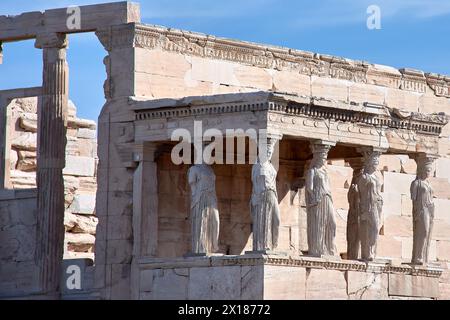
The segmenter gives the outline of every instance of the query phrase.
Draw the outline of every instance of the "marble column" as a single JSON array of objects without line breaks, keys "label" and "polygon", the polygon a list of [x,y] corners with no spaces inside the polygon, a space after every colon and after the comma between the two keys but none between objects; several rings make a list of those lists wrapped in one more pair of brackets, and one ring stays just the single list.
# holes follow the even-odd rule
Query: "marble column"
[{"label": "marble column", "polygon": [[306,174],[306,190],[305,195],[307,214],[308,255],[321,257],[322,256],[337,256],[337,250],[335,242],[336,232],[335,210],[333,204],[330,183],[326,166],[328,153],[331,148],[335,143],[319,141],[311,143],[311,148],[313,155],[311,162]]},{"label": "marble column", "polygon": [[434,209],[433,190],[429,179],[432,175],[434,162],[437,157],[421,153],[413,157],[417,164],[417,174],[416,179],[412,182],[410,187],[412,203],[413,203],[413,237],[412,264],[418,264],[420,265],[429,263],[429,250],[431,241],[434,219]]},{"label": "marble column", "polygon": [[376,258],[377,244],[379,234],[383,220],[382,212],[383,200],[381,192],[382,181],[382,177],[378,167],[381,151],[370,147],[360,149],[364,158],[364,167],[361,175],[357,182],[358,193],[360,226],[361,255],[361,259],[367,261],[371,261]]},{"label": "marble column", "polygon": [[347,196],[349,207],[347,218],[346,236],[347,242],[347,259],[353,260],[357,260],[360,256],[360,238],[359,195],[357,183],[363,172],[363,165],[364,163],[363,158],[354,158],[350,159],[346,159],[353,171],[353,175],[350,187]]},{"label": "marble column", "polygon": [[67,42],[66,35],[53,33],[37,35],[35,46],[43,50],[43,72],[42,95],[38,110],[37,188],[38,194],[37,204],[38,208],[37,217],[37,245],[35,258],[40,270],[39,277],[39,282],[42,293],[50,297],[59,295],[62,263],[64,248],[64,190],[63,169],[65,165],[66,132],[67,120],[68,96],[68,67],[66,59],[66,52]]}]

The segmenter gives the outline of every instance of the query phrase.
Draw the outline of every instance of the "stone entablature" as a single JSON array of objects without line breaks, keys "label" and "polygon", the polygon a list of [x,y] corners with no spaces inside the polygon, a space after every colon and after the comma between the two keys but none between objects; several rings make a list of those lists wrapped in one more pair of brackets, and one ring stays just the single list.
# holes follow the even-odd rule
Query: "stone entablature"
[{"label": "stone entablature", "polygon": [[[438,154],[438,140],[443,128],[449,121],[444,113],[428,115],[416,112],[409,112],[367,102],[363,104],[337,102],[329,100],[267,92],[217,95],[216,96],[188,97],[179,100],[169,99],[149,100],[145,101],[133,99],[129,100],[135,113],[135,141],[154,141],[162,139],[162,133],[166,132],[168,140],[172,131],[177,128],[193,129],[188,119],[203,120],[205,128],[216,127],[221,130],[226,130],[225,126],[237,116],[244,129],[250,128],[261,129],[265,128],[285,135],[311,139],[323,139],[350,145],[363,145],[382,148],[404,153],[424,152],[434,154]],[[231,125],[236,127],[236,121]]]},{"label": "stone entablature", "polygon": [[127,25],[115,26],[110,29],[99,30],[97,34],[107,50],[114,48],[134,47],[148,49],[160,49],[166,51],[206,58],[222,60],[269,69],[274,69],[280,71],[293,71],[303,75],[323,77],[352,81],[356,83],[373,84],[412,92],[425,93],[430,90],[438,96],[449,97],[450,77],[407,68],[399,69],[374,64],[364,61],[356,61],[340,57],[281,47],[260,44],[217,37],[209,35],[153,25],[147,25],[136,23],[131,23]]}]

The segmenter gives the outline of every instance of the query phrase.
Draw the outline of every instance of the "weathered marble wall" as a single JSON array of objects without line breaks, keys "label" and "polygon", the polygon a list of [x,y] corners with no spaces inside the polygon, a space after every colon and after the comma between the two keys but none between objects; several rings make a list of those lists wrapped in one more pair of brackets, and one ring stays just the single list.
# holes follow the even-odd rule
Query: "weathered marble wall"
[{"label": "weathered marble wall", "polygon": [[36,190],[25,189],[21,190],[0,190],[0,298],[3,296],[18,296],[31,293],[38,290],[37,268],[34,261],[34,255],[36,247],[36,222],[37,195]]},{"label": "weathered marble wall", "polygon": [[[224,254],[238,255],[252,250],[252,238],[251,233],[252,223],[249,203],[252,191],[251,174],[252,166],[248,164],[217,164],[212,166],[216,177],[216,190],[220,220],[219,251]],[[160,155],[157,160],[158,171],[159,199],[158,257],[178,257],[182,256],[190,251],[191,238],[190,231],[190,192],[187,180],[187,171],[190,165],[176,165],[172,163],[169,151]],[[300,239],[306,233],[306,214],[301,205],[302,195],[302,174],[305,161],[281,161],[277,177],[277,189],[281,214],[278,249],[287,253],[296,253],[300,250],[306,250],[305,244],[306,239]],[[288,141],[281,141],[281,159],[288,157]],[[308,156],[303,154],[296,158]]]},{"label": "weathered marble wall", "polygon": [[[415,178],[416,162],[403,155],[383,155],[380,160],[380,166],[384,179],[383,191],[384,203],[383,207],[384,217],[383,234],[379,236],[378,249],[378,255],[382,257],[391,258],[395,263],[410,262],[412,253],[412,205],[409,188],[411,183]],[[439,263],[445,270],[450,267],[450,183],[448,173],[450,159],[442,158],[436,161],[436,170],[431,182],[435,192],[435,219],[430,252],[430,259]],[[337,245],[340,253],[346,253],[346,240],[345,236],[347,209],[348,211],[347,192],[352,176],[352,169],[343,161],[330,161],[329,170],[334,202],[337,210]],[[441,293],[442,297],[450,298],[450,284],[448,280],[448,269],[440,279]]]},{"label": "weathered marble wall", "polygon": [[[141,99],[178,98],[186,96],[271,90],[344,102],[385,104],[389,107],[429,113],[450,110],[449,84],[442,77],[413,70],[398,70],[394,68],[296,50],[252,44],[164,28],[137,24],[114,27],[96,32],[109,55],[104,60],[108,77],[105,83],[106,103],[99,118],[99,191],[97,195],[97,211],[100,222],[95,246],[102,249],[96,256],[97,264],[96,287],[106,289],[101,296],[108,298],[129,298],[132,280],[133,246],[132,222],[133,204],[133,166],[123,151],[123,145],[131,145],[135,142],[134,115],[128,100],[129,95]],[[407,261],[410,255],[412,236],[411,205],[409,198],[409,184],[415,172],[415,164],[406,158],[394,155],[383,157],[381,166],[384,174],[385,218],[384,234],[380,237],[379,254],[400,261]],[[164,156],[158,161],[159,208],[158,255],[168,257],[184,254],[189,246],[188,197],[185,166],[172,166]],[[245,166],[215,166],[222,223],[220,244],[222,252],[237,253],[250,247],[248,205],[250,191],[249,168]],[[284,180],[278,185],[282,215],[281,247],[296,250],[305,250],[304,207],[300,173],[281,165],[279,175]],[[436,191],[438,211],[435,227],[432,255],[442,262],[443,267],[448,267],[448,215],[443,208],[450,197],[446,194],[449,175],[447,171],[450,152],[449,126],[446,126],[440,145],[442,159],[438,161],[433,187]],[[338,248],[340,253],[345,253],[345,225],[348,206],[346,197],[352,170],[341,160],[333,162],[329,167],[335,205],[338,212]],[[441,278],[442,297],[450,297],[447,272]]]},{"label": "weathered marble wall", "polygon": [[[95,197],[97,186],[96,176],[97,158],[96,125],[95,121],[76,118],[76,108],[73,103],[70,103],[67,134],[66,161],[66,166],[64,170],[65,194],[65,222],[66,234],[65,238],[66,246],[65,258],[85,257],[94,258],[94,247],[97,219],[95,215]],[[37,109],[38,97],[14,99],[8,106],[11,115],[9,121],[10,127],[10,181],[13,189],[36,188],[37,121]]]},{"label": "weathered marble wall", "polygon": [[367,266],[360,262],[334,262],[318,261],[313,258],[285,257],[287,258],[274,257],[256,258],[251,255],[236,257],[226,257],[175,259],[156,260],[140,263],[140,300],[156,299],[172,299],[187,300],[191,299],[210,300],[265,300],[352,300],[423,299],[436,299],[439,294],[439,281],[435,274],[421,274],[411,275],[411,268],[405,267],[391,270],[381,265],[371,264]]}]

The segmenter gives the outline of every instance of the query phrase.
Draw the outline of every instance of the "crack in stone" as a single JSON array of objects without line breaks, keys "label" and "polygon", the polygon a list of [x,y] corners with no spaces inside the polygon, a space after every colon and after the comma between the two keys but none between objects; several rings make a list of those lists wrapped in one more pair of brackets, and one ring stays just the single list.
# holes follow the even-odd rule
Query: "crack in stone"
[{"label": "crack in stone", "polygon": [[354,292],[349,292],[348,296],[355,295],[360,301],[364,295],[367,291],[368,290],[374,285],[377,279],[377,277],[375,274],[371,283],[366,285],[359,289]]}]

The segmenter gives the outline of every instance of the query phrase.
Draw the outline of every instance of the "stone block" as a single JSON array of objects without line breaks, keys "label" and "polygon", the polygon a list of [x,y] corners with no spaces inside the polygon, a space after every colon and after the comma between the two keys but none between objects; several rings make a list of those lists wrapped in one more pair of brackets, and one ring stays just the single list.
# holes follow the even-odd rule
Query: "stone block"
[{"label": "stone block", "polygon": [[385,217],[386,218],[389,216],[400,216],[402,211],[402,194],[390,192],[384,192],[382,193],[383,199],[383,206],[382,210]]},{"label": "stone block", "polygon": [[141,270],[140,273],[140,281],[139,283],[141,292],[151,292],[153,289],[153,281],[155,273],[162,271],[159,269],[148,269],[146,270]]},{"label": "stone block", "polygon": [[439,295],[439,282],[438,278],[434,278],[414,275],[410,275],[390,273],[389,276],[389,295],[392,296],[422,297],[425,298],[437,298]]},{"label": "stone block", "polygon": [[363,103],[367,102],[384,105],[385,101],[386,88],[379,86],[367,84],[354,83],[349,86],[349,100],[358,103]]},{"label": "stone block", "polygon": [[401,172],[403,173],[415,175],[417,171],[417,165],[415,161],[407,156],[404,156],[401,160]]},{"label": "stone block", "polygon": [[384,193],[402,194],[409,195],[410,193],[410,188],[411,182],[415,180],[416,176],[414,175],[390,172],[383,172],[384,179],[384,183],[383,188]]},{"label": "stone block", "polygon": [[[78,129],[77,138],[88,139],[90,139],[95,140],[97,137],[97,132],[98,131],[87,128],[80,128]],[[82,143],[83,143],[83,141],[79,142]]]},{"label": "stone block", "polygon": [[37,147],[37,133],[28,132],[24,132],[12,139],[11,144],[12,147],[21,150],[36,151]]},{"label": "stone block", "polygon": [[271,90],[273,86],[272,77],[267,70],[258,67],[242,65],[237,66],[234,71],[234,76],[235,76],[240,86],[245,87],[249,87],[261,90]]},{"label": "stone block", "polygon": [[450,200],[444,199],[434,199],[435,209],[435,219],[438,220],[442,220],[448,222],[446,223],[450,223]]},{"label": "stone block", "polygon": [[396,155],[393,155],[385,154],[380,156],[379,165],[378,167],[380,171],[399,172],[401,172],[401,162],[400,158]]},{"label": "stone block", "polygon": [[199,267],[191,268],[188,287],[188,299],[207,300],[238,300],[241,296],[241,266],[225,266],[223,267],[211,267],[205,268]]},{"label": "stone block", "polygon": [[121,264],[126,264],[131,263],[132,251],[132,240],[108,240],[106,250],[108,252],[106,262],[106,264],[114,264],[118,263]]},{"label": "stone block", "polygon": [[264,267],[264,299],[269,300],[304,300],[306,293],[306,269],[302,267],[274,266],[266,265]]},{"label": "stone block", "polygon": [[189,75],[190,79],[194,81],[205,81],[210,82],[216,84],[221,84],[237,86],[243,86],[240,82],[235,73],[236,68],[239,66],[238,64],[226,61],[207,59],[196,57],[188,57],[192,65],[192,69]]},{"label": "stone block", "polygon": [[306,300],[340,300],[348,298],[347,293],[347,283],[345,279],[345,272],[336,270],[316,269],[307,269],[306,280]]},{"label": "stone block", "polygon": [[412,201],[409,195],[401,195],[401,215],[404,216],[412,216],[412,209],[413,211]]},{"label": "stone block", "polygon": [[450,261],[450,241],[442,240],[438,241],[436,241],[437,249],[437,260],[440,261]]},{"label": "stone block", "polygon": [[365,272],[347,271],[347,293],[350,299],[367,300],[384,300],[388,299],[388,275],[384,274]]},{"label": "stone block", "polygon": [[188,297],[189,269],[180,268],[178,269],[158,269],[154,270],[152,285],[153,299],[162,300],[186,300]]},{"label": "stone block", "polygon": [[131,264],[113,264],[111,267],[111,284],[110,282],[111,290],[111,300],[117,300],[130,299],[131,292],[130,288],[131,278],[130,280],[131,270]]},{"label": "stone block", "polygon": [[309,76],[300,74],[297,72],[287,71],[283,71],[269,70],[273,77],[273,82],[274,90],[281,92],[293,93],[298,95],[309,96],[311,95],[311,79]]},{"label": "stone block", "polygon": [[[412,231],[410,237],[401,237],[402,247],[402,257],[403,261],[405,261],[410,262],[412,257],[413,240],[412,235]],[[435,261],[436,259],[436,254],[437,250],[436,249],[437,245],[436,244],[436,240],[432,240],[430,245],[429,254],[429,261]]]},{"label": "stone block", "polygon": [[343,188],[336,188],[331,190],[334,207],[336,209],[348,210],[349,206],[347,197],[348,191],[348,189],[346,189],[342,187]]},{"label": "stone block", "polygon": [[67,242],[68,248],[69,251],[84,252],[92,251],[95,241],[95,236],[85,233],[66,233],[65,236],[65,242]]},{"label": "stone block", "polygon": [[197,81],[187,78],[170,77],[138,72],[135,75],[134,85],[135,87],[135,95],[138,96],[157,98],[181,98],[187,96],[196,96],[209,94],[213,94],[213,82]]},{"label": "stone block", "polygon": [[20,115],[19,122],[19,126],[26,131],[33,132],[37,132],[38,123],[37,122],[37,114],[35,113],[21,113]]},{"label": "stone block", "polygon": [[[190,58],[184,55],[177,53],[165,51],[158,49],[151,50],[140,48],[136,48],[135,53],[135,60],[136,72],[140,72],[154,74],[164,76],[184,78],[187,72],[191,70]],[[206,80],[204,79],[195,79],[198,80]],[[195,58],[200,60],[202,58]]]},{"label": "stone block", "polygon": [[386,93],[386,103],[390,108],[394,108],[403,109],[412,112],[419,112],[419,100],[420,94],[418,93],[397,89],[391,88],[387,88]]},{"label": "stone block", "polygon": [[433,233],[432,235],[433,239],[438,240],[450,240],[450,222],[448,222],[444,220],[438,220],[436,219],[434,223],[433,229]]},{"label": "stone block", "polygon": [[403,216],[389,216],[385,218],[384,225],[384,235],[389,236],[412,237],[412,218]]},{"label": "stone block", "polygon": [[392,258],[401,259],[402,255],[402,243],[401,238],[397,237],[389,236],[384,235],[386,236],[379,236],[378,240],[377,249],[377,257]]},{"label": "stone block", "polygon": [[132,220],[130,216],[115,215],[108,218],[108,240],[116,240],[127,239],[132,240]]},{"label": "stone block", "polygon": [[339,101],[348,101],[349,97],[349,87],[352,83],[349,81],[331,78],[319,77],[315,76],[311,76],[311,95],[318,98],[322,98],[334,100]]},{"label": "stone block", "polygon": [[252,266],[241,266],[241,300],[262,300],[264,297],[264,289],[263,291],[264,283],[264,267],[261,265],[256,265]]},{"label": "stone block", "polygon": [[449,99],[445,97],[438,97],[431,91],[433,90],[428,90],[426,94],[421,95],[419,99],[419,112],[421,112],[427,114],[442,112],[444,110],[449,110],[450,106],[450,99]]},{"label": "stone block", "polygon": [[351,167],[347,167],[334,165],[328,165],[327,168],[330,181],[330,185],[332,190],[336,188],[343,188],[347,185],[351,185],[350,184],[352,180],[353,171]]},{"label": "stone block", "polygon": [[445,199],[450,199],[450,183],[448,179],[444,178],[439,178],[433,177],[429,179],[432,186],[434,195],[436,198]]},{"label": "stone block", "polygon": [[95,194],[75,194],[74,198],[72,203],[68,209],[70,212],[78,214],[86,214],[90,215],[94,214],[95,210],[96,196]]},{"label": "stone block", "polygon": [[65,212],[64,221],[65,228],[66,232],[69,231],[73,233],[86,233],[90,234],[95,235],[96,231],[96,227],[98,222],[97,218],[93,216],[89,216],[73,214],[69,212]]},{"label": "stone block", "polygon": [[66,158],[66,165],[63,170],[63,174],[67,175],[82,176],[94,176],[95,170],[95,159],[90,157],[75,156],[69,155]]}]

